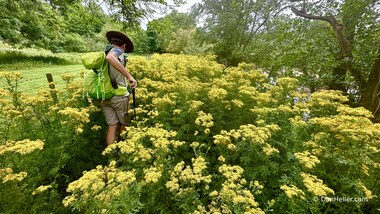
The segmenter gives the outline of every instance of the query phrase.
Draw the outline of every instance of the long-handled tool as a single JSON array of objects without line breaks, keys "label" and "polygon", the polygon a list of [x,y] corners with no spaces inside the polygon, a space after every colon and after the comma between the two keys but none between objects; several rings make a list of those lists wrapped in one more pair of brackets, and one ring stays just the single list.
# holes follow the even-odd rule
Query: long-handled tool
[{"label": "long-handled tool", "polygon": [[133,108],[134,114],[132,118],[130,118],[136,120],[136,103],[135,92],[135,88],[132,88],[133,102]]}]

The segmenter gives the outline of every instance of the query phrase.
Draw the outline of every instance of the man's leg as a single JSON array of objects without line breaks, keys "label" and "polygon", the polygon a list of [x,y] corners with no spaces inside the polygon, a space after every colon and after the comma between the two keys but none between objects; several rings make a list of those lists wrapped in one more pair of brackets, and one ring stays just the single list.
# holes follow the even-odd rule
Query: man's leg
[{"label": "man's leg", "polygon": [[119,124],[118,137],[118,141],[124,141],[124,139],[121,134],[124,132],[122,131],[127,131],[125,129],[125,125],[121,124]]},{"label": "man's leg", "polygon": [[114,125],[109,125],[108,128],[107,132],[106,141],[107,145],[113,144],[115,141],[115,137],[118,125],[116,124]]}]

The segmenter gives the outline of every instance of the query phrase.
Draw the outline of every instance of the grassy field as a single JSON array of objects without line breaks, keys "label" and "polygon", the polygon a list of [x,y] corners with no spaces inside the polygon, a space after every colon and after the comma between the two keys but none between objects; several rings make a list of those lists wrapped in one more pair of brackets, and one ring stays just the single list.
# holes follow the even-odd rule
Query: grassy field
[{"label": "grassy field", "polygon": [[[65,87],[65,82],[61,77],[61,75],[67,74],[76,76],[74,78],[80,78],[79,74],[82,69],[85,69],[81,63],[80,57],[84,53],[52,53],[46,50],[28,49],[22,49],[22,50],[10,47],[0,43],[0,72],[17,72],[21,73],[23,77],[20,82],[19,87],[19,92],[35,93],[40,88],[45,87],[49,87],[46,74],[52,74],[55,85],[57,89],[61,89]],[[3,82],[0,81],[0,89],[6,86]],[[135,56],[129,56],[129,58],[133,58]]]},{"label": "grassy field", "polygon": [[[80,61],[80,53],[62,53],[56,54],[46,50],[32,49],[19,49],[8,46],[4,44],[0,43],[0,72],[16,72],[21,73],[23,77],[20,81],[18,91],[20,92],[35,93],[40,88],[49,87],[46,75],[48,73],[52,74],[55,85],[57,89],[64,88],[65,82],[61,77],[61,75],[66,74],[75,75],[78,79],[80,70],[84,68]],[[4,82],[0,82],[0,89],[6,86]]]},{"label": "grassy field", "polygon": [[[80,64],[76,65],[70,65],[50,66],[15,70],[8,71],[4,69],[1,71],[10,72],[17,72],[21,73],[23,77],[20,82],[19,87],[19,92],[23,92],[32,93],[36,92],[40,88],[45,87],[49,87],[46,75],[48,73],[52,74],[53,80],[57,89],[64,88],[65,83],[61,77],[61,75],[66,74],[74,75],[80,78],[79,75],[80,70],[85,68]],[[0,87],[5,87],[4,83],[0,83]]]}]

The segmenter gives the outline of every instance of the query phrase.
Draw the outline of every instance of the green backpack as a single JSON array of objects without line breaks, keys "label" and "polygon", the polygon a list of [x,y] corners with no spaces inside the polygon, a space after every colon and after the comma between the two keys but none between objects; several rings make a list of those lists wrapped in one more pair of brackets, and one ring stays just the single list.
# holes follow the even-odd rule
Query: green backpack
[{"label": "green backpack", "polygon": [[108,62],[106,59],[106,52],[89,52],[91,53],[84,54],[81,59],[83,64],[85,68],[93,70],[86,70],[84,74],[84,96],[93,98],[94,99],[101,99],[103,100],[111,98],[115,95],[115,91],[111,84],[111,80],[109,74],[109,69]]}]

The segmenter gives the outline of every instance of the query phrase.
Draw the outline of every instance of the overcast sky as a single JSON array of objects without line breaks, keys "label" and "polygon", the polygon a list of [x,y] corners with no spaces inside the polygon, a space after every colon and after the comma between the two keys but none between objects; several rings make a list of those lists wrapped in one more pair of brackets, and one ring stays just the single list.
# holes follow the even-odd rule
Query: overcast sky
[{"label": "overcast sky", "polygon": [[192,5],[196,4],[197,3],[202,2],[202,0],[188,0],[186,1],[187,3],[181,6],[177,9],[179,12],[183,12],[184,13],[189,12],[190,9]]},{"label": "overcast sky", "polygon": [[[190,11],[190,9],[194,4],[202,2],[202,0],[186,0],[186,3],[182,5],[181,6],[176,8],[177,11],[183,13],[191,12]],[[147,19],[149,20],[145,20],[141,23],[141,27],[146,30],[146,26],[148,22],[152,20],[153,19]],[[154,19],[156,19],[165,16],[166,14],[158,12],[158,13],[154,15]],[[169,5],[173,5],[172,1],[170,0],[167,1]],[[170,13],[170,10],[166,11],[169,13]]]}]

